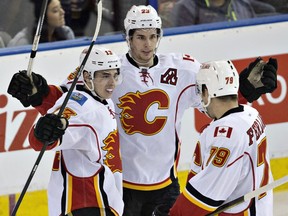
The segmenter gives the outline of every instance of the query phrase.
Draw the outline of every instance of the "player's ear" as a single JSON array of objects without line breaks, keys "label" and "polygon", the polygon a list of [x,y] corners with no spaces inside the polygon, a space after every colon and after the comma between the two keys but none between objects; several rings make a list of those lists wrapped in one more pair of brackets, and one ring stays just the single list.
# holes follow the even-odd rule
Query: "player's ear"
[{"label": "player's ear", "polygon": [[90,81],[90,76],[89,72],[88,72],[85,70],[83,70],[83,77],[85,82]]},{"label": "player's ear", "polygon": [[208,89],[206,85],[204,83],[202,86],[202,96],[208,96]]}]

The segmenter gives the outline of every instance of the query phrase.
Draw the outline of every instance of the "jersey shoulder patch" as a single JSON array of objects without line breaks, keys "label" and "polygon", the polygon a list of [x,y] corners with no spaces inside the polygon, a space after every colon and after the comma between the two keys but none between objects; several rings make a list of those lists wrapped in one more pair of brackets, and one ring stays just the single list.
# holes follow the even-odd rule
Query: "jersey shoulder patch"
[{"label": "jersey shoulder patch", "polygon": [[224,126],[217,126],[214,131],[214,137],[225,137],[230,138],[232,133],[233,128],[232,127]]},{"label": "jersey shoulder patch", "polygon": [[88,98],[84,95],[78,92],[72,92],[71,97],[70,95],[70,100],[73,100],[82,106],[87,100]]}]

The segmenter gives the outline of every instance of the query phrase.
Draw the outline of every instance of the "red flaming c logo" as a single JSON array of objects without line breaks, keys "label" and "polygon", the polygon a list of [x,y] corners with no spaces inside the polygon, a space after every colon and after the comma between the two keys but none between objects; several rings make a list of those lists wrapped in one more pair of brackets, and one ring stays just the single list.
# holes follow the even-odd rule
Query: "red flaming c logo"
[{"label": "red flaming c logo", "polygon": [[120,114],[120,119],[122,127],[126,133],[130,135],[136,133],[140,133],[144,135],[152,135],[160,132],[165,125],[167,118],[166,116],[156,116],[151,122],[147,118],[147,113],[150,107],[154,104],[158,104],[158,109],[168,109],[169,105],[169,100],[168,95],[163,91],[158,89],[142,93],[138,92],[134,93],[129,93],[119,98],[120,104],[116,104],[122,111]]},{"label": "red flaming c logo", "polygon": [[119,145],[119,139],[118,132],[119,131],[115,130],[114,131],[110,133],[104,141],[105,146],[101,148],[105,151],[107,151],[106,156],[105,154],[104,164],[108,166],[113,173],[118,172],[122,173],[122,166],[120,150]]}]

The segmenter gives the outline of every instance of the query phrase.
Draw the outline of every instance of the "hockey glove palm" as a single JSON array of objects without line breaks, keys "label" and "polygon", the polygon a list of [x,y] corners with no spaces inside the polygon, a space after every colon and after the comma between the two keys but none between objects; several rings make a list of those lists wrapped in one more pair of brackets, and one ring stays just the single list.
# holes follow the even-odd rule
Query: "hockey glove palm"
[{"label": "hockey glove palm", "polygon": [[22,103],[24,107],[27,107],[31,105],[33,106],[37,106],[42,104],[42,100],[43,96],[46,96],[49,92],[49,88],[45,79],[40,75],[32,72],[32,76],[33,82],[36,88],[36,93],[32,95],[31,96],[32,92],[33,86],[30,79],[27,74],[25,69],[13,75],[13,76],[10,82],[7,92],[11,95],[16,98]]},{"label": "hockey glove palm", "polygon": [[46,115],[40,118],[37,123],[34,129],[34,135],[39,141],[44,142],[42,143],[48,142],[48,144],[51,144],[62,137],[64,135],[65,131],[69,124],[67,119],[63,117],[58,117],[57,115],[53,114],[46,114]]},{"label": "hockey glove palm", "polygon": [[277,87],[277,59],[272,58],[271,57],[267,63],[262,60],[262,58],[258,57],[254,62],[250,63],[250,65],[240,73],[240,86],[239,88],[241,93],[247,100],[250,103],[257,99],[263,94],[270,93],[274,91]]}]

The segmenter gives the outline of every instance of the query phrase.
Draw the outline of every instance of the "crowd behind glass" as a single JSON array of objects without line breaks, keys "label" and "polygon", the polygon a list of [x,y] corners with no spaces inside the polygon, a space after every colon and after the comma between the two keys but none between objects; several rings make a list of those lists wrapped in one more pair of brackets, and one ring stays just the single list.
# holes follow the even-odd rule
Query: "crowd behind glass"
[{"label": "crowd behind glass", "polygon": [[[115,0],[103,0],[103,14],[100,35],[106,35],[122,33],[123,27],[123,21],[127,12],[132,5],[150,4],[157,7],[158,12],[162,19],[163,27],[166,28],[179,26],[196,25],[207,23],[225,21],[229,22],[244,19],[267,16],[275,16],[288,13],[288,0],[239,0],[235,1],[231,0],[158,0],[158,2],[149,0],[127,0],[123,1]],[[40,13],[41,0],[1,0],[0,5],[0,48],[5,47],[11,47],[19,45],[32,44],[35,30],[33,31],[38,22]],[[41,41],[46,42],[71,39],[85,37],[92,37],[94,33],[97,14],[96,0],[49,0],[48,4],[52,2],[59,2],[61,7],[61,12],[65,19],[65,25],[68,29],[64,29],[65,36],[56,36],[53,40]],[[24,43],[20,42],[19,38],[24,34],[28,34]]]}]

